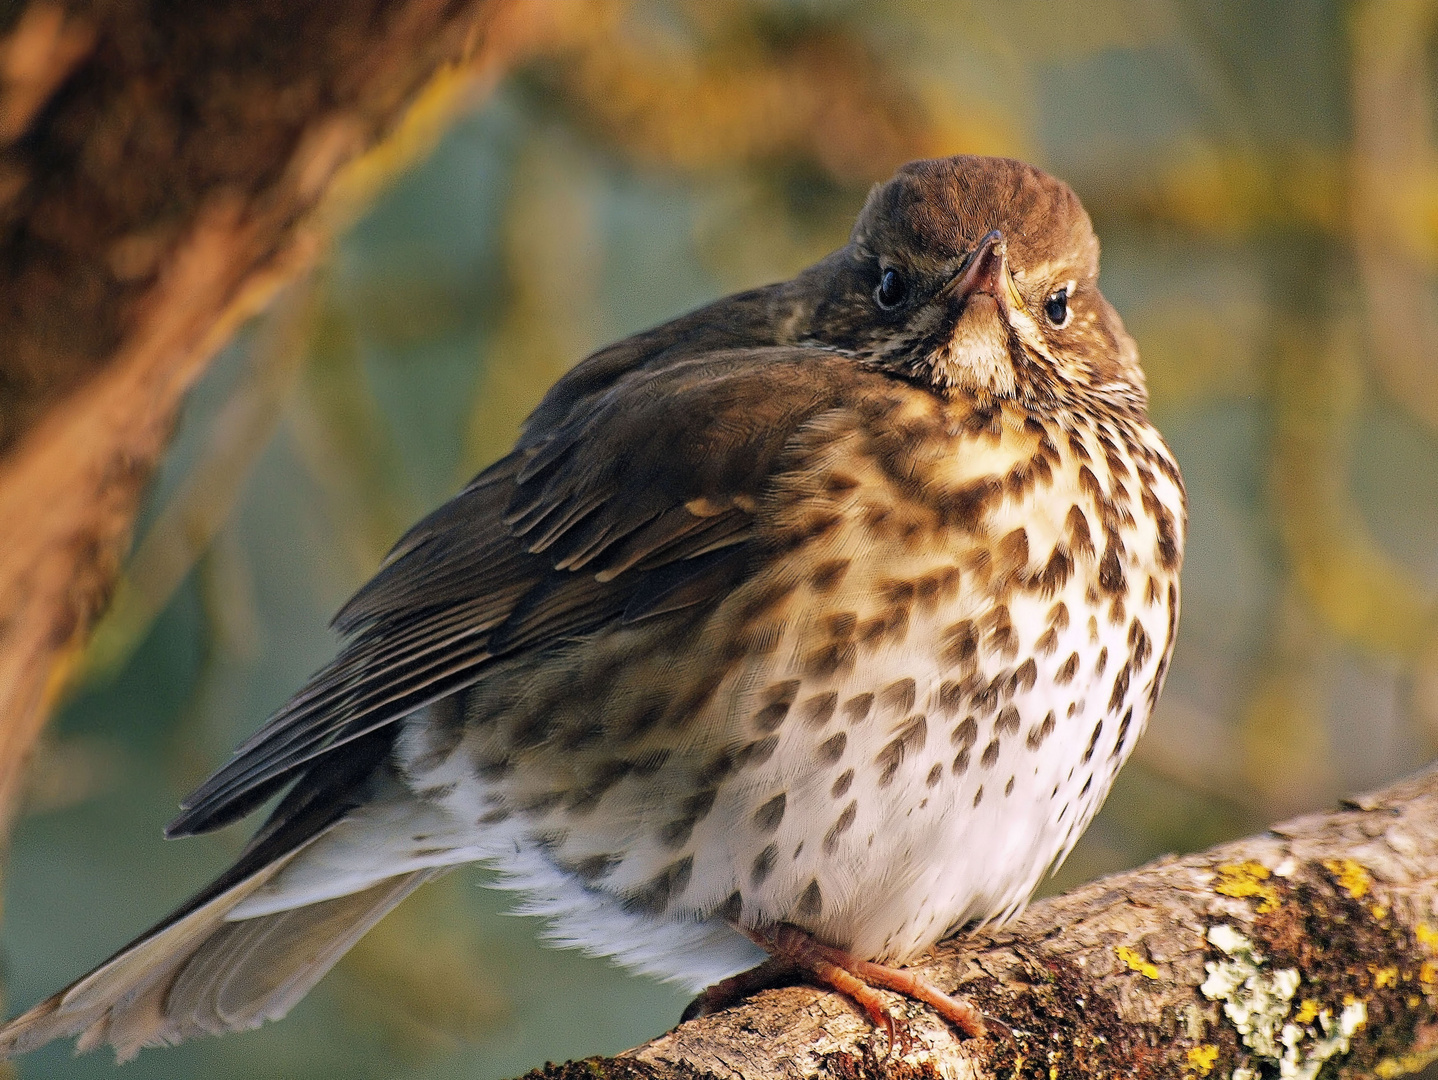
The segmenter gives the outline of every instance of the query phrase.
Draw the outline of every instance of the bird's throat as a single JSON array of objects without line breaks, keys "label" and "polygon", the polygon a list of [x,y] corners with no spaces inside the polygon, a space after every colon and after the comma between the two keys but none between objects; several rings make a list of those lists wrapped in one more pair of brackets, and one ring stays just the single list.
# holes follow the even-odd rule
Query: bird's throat
[{"label": "bird's throat", "polygon": [[931,377],[937,386],[1010,397],[1015,392],[1016,378],[1009,347],[1010,330],[998,301],[986,294],[975,294],[968,302],[956,322],[949,340],[933,353],[930,360]]}]

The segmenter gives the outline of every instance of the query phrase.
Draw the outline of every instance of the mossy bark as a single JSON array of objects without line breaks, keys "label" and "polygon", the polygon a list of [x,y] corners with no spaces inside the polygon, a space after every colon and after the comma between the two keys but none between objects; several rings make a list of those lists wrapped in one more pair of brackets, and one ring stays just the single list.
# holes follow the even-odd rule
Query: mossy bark
[{"label": "mossy bark", "polygon": [[962,936],[943,945],[917,967],[940,987],[966,995],[1013,1034],[964,1040],[926,1008],[893,998],[914,1039],[909,1053],[889,1057],[887,1041],[844,999],[806,986],[767,991],[728,1011],[693,1021],[619,1057],[545,1066],[525,1080],[691,1080],[695,1077],[808,1078],[1075,1078],[1277,1077],[1287,1056],[1286,1076],[1393,1077],[1416,1071],[1438,1056],[1438,770],[1432,770],[1332,812],[1298,818],[1261,834],[1180,859],[1170,857],[1036,904],[1012,926]]}]

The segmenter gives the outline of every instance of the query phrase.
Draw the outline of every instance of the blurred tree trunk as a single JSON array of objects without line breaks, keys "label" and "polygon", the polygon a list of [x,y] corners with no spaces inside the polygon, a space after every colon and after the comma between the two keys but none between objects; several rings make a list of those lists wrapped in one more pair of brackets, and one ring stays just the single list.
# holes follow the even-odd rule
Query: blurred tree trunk
[{"label": "blurred tree trunk", "polygon": [[888,1039],[839,996],[806,987],[764,992],[730,1010],[691,1022],[616,1058],[598,1058],[535,1070],[523,1080],[697,1080],[704,1077],[774,1080],[890,1078],[894,1080],[1076,1080],[1080,1078],[1308,1078],[1396,1077],[1417,1072],[1438,1058],[1438,770],[1431,770],[1330,813],[1305,816],[1249,838],[1099,880],[1063,896],[1039,902],[1010,927],[967,935],[945,944],[915,967],[942,989],[959,992],[1013,1034],[961,1040],[927,1008],[889,1001],[908,1011],[912,1045],[905,1054],[888,1057]]},{"label": "blurred tree trunk", "polygon": [[[546,6],[502,0],[358,0],[336,3],[221,0],[183,5],[107,0],[32,0],[0,14],[0,720],[0,838],[7,834],[34,741],[116,578],[143,487],[169,440],[183,395],[218,347],[286,281],[313,261],[338,217],[423,140],[402,136],[427,124],[432,131],[490,87],[507,63],[537,39]],[[364,155],[381,142],[396,153]]]}]

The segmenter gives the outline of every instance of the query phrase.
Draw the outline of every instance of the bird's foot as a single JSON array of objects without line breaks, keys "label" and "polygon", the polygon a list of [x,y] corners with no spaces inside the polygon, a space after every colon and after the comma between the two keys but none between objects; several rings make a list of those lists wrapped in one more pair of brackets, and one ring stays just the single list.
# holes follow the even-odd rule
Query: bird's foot
[{"label": "bird's foot", "polygon": [[889,990],[927,1004],[967,1036],[982,1037],[989,1031],[985,1019],[969,1001],[949,995],[911,971],[862,960],[845,951],[819,943],[810,933],[788,923],[759,929],[738,927],[770,955],[770,959],[757,967],[712,986],[686,1010],[685,1019],[719,1010],[758,990],[779,984],[797,971],[821,985],[841,993],[863,1009],[875,1026],[884,1028],[890,1039],[890,1052],[909,1043],[905,1022],[896,1017],[877,990]]}]

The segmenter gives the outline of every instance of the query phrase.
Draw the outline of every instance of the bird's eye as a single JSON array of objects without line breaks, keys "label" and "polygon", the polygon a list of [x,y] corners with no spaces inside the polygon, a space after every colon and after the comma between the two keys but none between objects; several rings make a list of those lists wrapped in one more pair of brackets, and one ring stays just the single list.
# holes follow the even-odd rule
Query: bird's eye
[{"label": "bird's eye", "polygon": [[879,306],[886,310],[890,310],[902,304],[908,294],[908,285],[902,275],[891,268],[883,271],[878,285],[875,292],[875,299]]},{"label": "bird's eye", "polygon": [[1052,324],[1059,328],[1066,326],[1072,316],[1068,306],[1068,289],[1064,287],[1056,291],[1047,298],[1044,304],[1045,315]]}]

